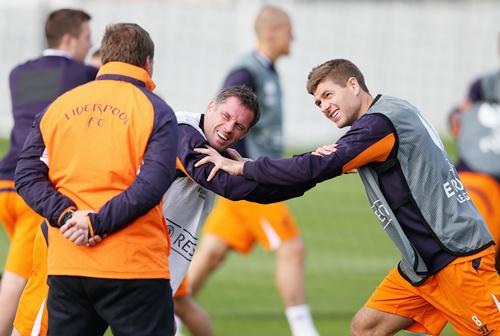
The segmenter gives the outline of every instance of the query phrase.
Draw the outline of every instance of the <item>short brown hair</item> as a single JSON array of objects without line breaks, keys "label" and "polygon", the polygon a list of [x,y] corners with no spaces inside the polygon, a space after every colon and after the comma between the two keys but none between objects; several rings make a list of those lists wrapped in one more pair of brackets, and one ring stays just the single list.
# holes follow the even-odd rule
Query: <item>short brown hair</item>
[{"label": "short brown hair", "polygon": [[369,91],[365,83],[364,76],[356,65],[350,61],[345,59],[333,59],[335,60],[330,60],[312,69],[308,76],[307,87],[307,91],[313,96],[319,84],[326,79],[330,79],[336,84],[345,87],[350,77],[354,77],[364,92],[369,93]]},{"label": "short brown hair", "polygon": [[254,92],[248,87],[244,85],[231,87],[226,88],[221,91],[214,100],[216,105],[222,104],[229,98],[234,97],[238,98],[241,104],[249,109],[254,114],[254,118],[250,124],[250,128],[258,122],[260,118],[260,111],[258,99]]},{"label": "short brown hair", "polygon": [[133,23],[119,23],[107,26],[104,36],[101,43],[102,57],[102,63],[104,64],[114,61],[118,61],[142,67],[144,66],[148,57],[153,59],[154,55],[154,44],[148,32],[138,25]]},{"label": "short brown hair", "polygon": [[69,34],[74,37],[80,36],[82,23],[90,21],[91,17],[89,14],[81,10],[69,9],[59,9],[49,14],[45,24],[45,32],[48,48],[55,48],[59,46],[62,38],[65,34]]}]

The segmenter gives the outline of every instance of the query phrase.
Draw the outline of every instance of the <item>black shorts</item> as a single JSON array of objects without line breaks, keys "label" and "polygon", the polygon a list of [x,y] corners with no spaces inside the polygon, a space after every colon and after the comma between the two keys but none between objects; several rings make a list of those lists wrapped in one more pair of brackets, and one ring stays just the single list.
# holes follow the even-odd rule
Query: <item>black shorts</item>
[{"label": "black shorts", "polygon": [[49,290],[47,302],[48,316],[48,336],[73,335],[84,335],[88,336],[103,335],[109,325],[114,336],[129,335],[174,335],[175,331],[173,309],[172,293],[169,280],[163,279],[133,279],[129,280],[117,279],[108,279],[68,276],[48,276]]}]

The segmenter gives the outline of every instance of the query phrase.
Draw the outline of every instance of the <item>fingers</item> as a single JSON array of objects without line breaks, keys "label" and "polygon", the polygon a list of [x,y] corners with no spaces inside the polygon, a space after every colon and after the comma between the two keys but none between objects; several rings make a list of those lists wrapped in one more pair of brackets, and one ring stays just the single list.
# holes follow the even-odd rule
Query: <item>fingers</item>
[{"label": "fingers", "polygon": [[77,223],[74,221],[68,220],[70,221],[66,221],[66,223],[62,226],[60,228],[60,232],[66,237],[65,233],[70,229]]},{"label": "fingers", "polygon": [[195,163],[194,167],[196,167],[196,168],[204,164],[212,162],[213,163],[215,163],[215,161],[212,157],[208,156],[205,156],[205,157],[201,159]]},{"label": "fingers", "polygon": [[80,235],[74,240],[72,240],[75,244],[80,246],[85,245],[88,243],[88,238],[87,233],[79,231]]},{"label": "fingers", "polygon": [[210,149],[208,148],[197,147],[199,148],[194,148],[194,151],[201,154],[209,155],[210,153]]},{"label": "fingers", "polygon": [[210,182],[217,173],[219,171],[220,167],[216,165],[211,169],[211,170],[208,177],[207,176],[207,181]]},{"label": "fingers", "polygon": [[74,212],[73,217],[82,217],[86,216],[90,213],[96,213],[95,211],[91,210],[79,210]]},{"label": "fingers", "polygon": [[328,144],[330,145],[325,145],[317,148],[315,151],[311,152],[312,155],[319,156],[325,156],[330,155],[336,152],[337,150],[337,144]]},{"label": "fingers", "polygon": [[85,245],[91,247],[96,245],[102,241],[102,238],[99,236],[97,235],[89,239],[87,244]]},{"label": "fingers", "polygon": [[89,227],[88,229],[87,219],[83,216],[76,216],[68,220],[60,229],[60,231],[63,235],[67,239],[78,245],[85,245],[88,243]]},{"label": "fingers", "polygon": [[226,151],[230,157],[231,158],[238,161],[242,160],[243,158],[237,150],[230,148],[229,147]]}]

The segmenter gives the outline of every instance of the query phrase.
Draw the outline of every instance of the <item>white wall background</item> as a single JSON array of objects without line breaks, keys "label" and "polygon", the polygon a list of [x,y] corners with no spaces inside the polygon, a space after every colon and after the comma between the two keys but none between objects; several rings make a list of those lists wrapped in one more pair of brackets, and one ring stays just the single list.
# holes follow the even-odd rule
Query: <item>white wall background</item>
[{"label": "white wall background", "polygon": [[[470,81],[481,74],[498,68],[498,36],[500,32],[500,1],[304,1],[271,1],[285,8],[293,19],[295,40],[291,55],[277,62],[285,94],[285,125],[287,146],[313,146],[320,143],[334,141],[339,134],[334,125],[327,121],[313,105],[305,89],[306,76],[313,66],[332,58],[349,58],[362,69],[372,94],[381,93],[403,97],[419,107],[441,133],[447,133],[446,116],[451,107],[463,99]],[[20,62],[37,56],[44,47],[43,24],[48,11],[62,7],[74,7],[86,9],[92,16],[93,41],[96,48],[107,24],[122,21],[137,22],[149,31],[156,44],[154,80],[157,84],[157,91],[174,109],[201,111],[218,90],[226,73],[239,54],[254,46],[253,19],[260,6],[270,1],[234,0],[76,0],[72,1],[36,0],[0,1],[0,35],[2,61],[0,65],[0,136],[7,137],[12,124],[8,86],[8,76],[10,69]]]}]

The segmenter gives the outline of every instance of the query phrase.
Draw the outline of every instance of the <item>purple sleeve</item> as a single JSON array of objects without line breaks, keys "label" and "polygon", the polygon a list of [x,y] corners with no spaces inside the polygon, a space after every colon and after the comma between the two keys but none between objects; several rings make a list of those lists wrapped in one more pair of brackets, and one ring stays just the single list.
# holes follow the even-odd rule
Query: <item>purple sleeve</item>
[{"label": "purple sleeve", "polygon": [[27,204],[39,214],[47,219],[52,226],[57,226],[57,221],[64,210],[71,206],[75,206],[73,201],[56,190],[49,179],[47,165],[40,159],[45,149],[45,145],[40,130],[40,121],[44,113],[40,113],[35,118],[32,129],[28,135],[17,163],[15,175],[16,190],[20,194]]},{"label": "purple sleeve", "polygon": [[94,229],[94,233],[98,235],[109,234],[121,229],[149,211],[155,206],[159,204],[164,194],[173,181],[176,175],[175,165],[178,136],[178,130],[176,118],[171,108],[157,97],[151,94],[146,93],[152,101],[155,108],[155,119],[152,134],[144,155],[143,164],[137,177],[128,189],[109,200],[100,210],[97,214],[89,214]]},{"label": "purple sleeve", "polygon": [[180,125],[179,126],[179,132],[178,157],[189,175],[195,182],[219,195],[232,200],[245,200],[260,203],[271,203],[281,201],[295,197],[302,196],[304,192],[313,187],[315,183],[308,182],[303,184],[290,186],[262,185],[254,181],[238,176],[233,176],[220,170],[213,179],[208,183],[206,180],[214,164],[205,164],[195,169],[194,165],[198,160],[202,159],[204,155],[194,152],[193,148],[204,147],[208,144],[201,134],[192,127],[188,125]]},{"label": "purple sleeve", "polygon": [[467,97],[472,103],[477,102],[484,100],[481,87],[481,81],[482,80],[478,79],[471,84],[470,89],[469,87],[468,97]]},{"label": "purple sleeve", "polygon": [[245,68],[237,68],[229,73],[225,80],[223,85],[223,89],[231,87],[244,85],[250,88],[254,92],[256,91],[256,87],[254,78],[250,71]]},{"label": "purple sleeve", "polygon": [[353,160],[360,154],[374,144],[389,134],[393,132],[392,124],[383,116],[378,114],[371,114],[363,116],[356,121],[348,132],[337,141],[337,152],[327,156],[316,156],[309,153],[306,153],[286,159],[271,159],[267,157],[262,157],[252,162],[245,163],[244,168],[244,176],[260,183],[286,185],[293,185],[299,183],[313,182],[318,183],[337,176],[341,174],[345,165]]}]

